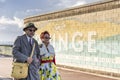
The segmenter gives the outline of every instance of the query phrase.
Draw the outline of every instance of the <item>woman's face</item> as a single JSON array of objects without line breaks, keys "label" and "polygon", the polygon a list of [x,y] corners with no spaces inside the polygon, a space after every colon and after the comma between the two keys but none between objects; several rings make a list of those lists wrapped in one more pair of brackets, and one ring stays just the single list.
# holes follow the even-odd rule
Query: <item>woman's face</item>
[{"label": "woman's face", "polygon": [[50,36],[47,34],[45,34],[43,39],[44,43],[49,43]]}]

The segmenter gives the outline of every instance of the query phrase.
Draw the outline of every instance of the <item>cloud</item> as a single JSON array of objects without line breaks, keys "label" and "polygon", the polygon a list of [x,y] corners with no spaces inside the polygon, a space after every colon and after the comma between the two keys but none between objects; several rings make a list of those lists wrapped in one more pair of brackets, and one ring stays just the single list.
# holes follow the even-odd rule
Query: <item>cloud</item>
[{"label": "cloud", "polygon": [[0,18],[0,35],[1,37],[0,42],[3,41],[14,41],[17,36],[22,34],[24,32],[22,31],[23,25],[23,21],[20,19],[14,16],[13,19],[8,18],[8,17],[3,16],[1,17]]},{"label": "cloud", "polygon": [[13,19],[8,18],[4,16],[0,17],[0,26],[7,25],[17,25],[19,27],[23,27],[24,25],[23,24],[23,20],[20,19],[16,17],[13,17]]},{"label": "cloud", "polygon": [[0,38],[1,36],[0,42],[3,41],[12,41],[12,42],[17,38],[15,37],[19,36],[23,34],[22,28],[17,27],[19,26],[13,25],[3,25],[5,26],[0,26],[1,27],[4,29],[0,29]]},{"label": "cloud", "polygon": [[82,5],[88,3],[84,0],[79,0],[75,1],[71,0],[59,0],[60,3],[57,4],[57,6],[68,8],[66,7],[72,7]]},{"label": "cloud", "polygon": [[74,4],[71,6],[73,7],[86,4],[86,2],[84,1],[79,1]]},{"label": "cloud", "polygon": [[36,9],[38,8],[34,9],[29,9],[21,11],[17,11],[15,12],[15,16],[17,16],[23,18],[31,16],[38,14],[40,14],[42,11],[42,9]]},{"label": "cloud", "polygon": [[28,12],[39,12],[43,10],[40,9],[29,9],[24,12],[30,13]]}]

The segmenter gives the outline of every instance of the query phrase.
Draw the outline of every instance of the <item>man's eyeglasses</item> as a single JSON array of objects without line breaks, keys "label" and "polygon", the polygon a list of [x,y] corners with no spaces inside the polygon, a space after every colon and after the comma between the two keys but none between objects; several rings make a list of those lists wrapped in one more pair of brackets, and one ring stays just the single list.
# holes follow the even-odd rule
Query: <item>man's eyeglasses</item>
[{"label": "man's eyeglasses", "polygon": [[37,30],[27,29],[31,32],[35,32]]}]

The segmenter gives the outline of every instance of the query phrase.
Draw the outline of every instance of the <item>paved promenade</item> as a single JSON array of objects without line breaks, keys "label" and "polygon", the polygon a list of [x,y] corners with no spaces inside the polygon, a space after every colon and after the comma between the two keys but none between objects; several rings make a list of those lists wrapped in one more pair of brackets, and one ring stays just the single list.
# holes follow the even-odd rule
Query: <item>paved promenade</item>
[{"label": "paved promenade", "polygon": [[[115,79],[102,77],[94,75],[84,73],[84,72],[77,71],[64,68],[58,67],[60,73],[62,78],[62,80],[118,80],[120,79]],[[11,70],[12,64],[11,66],[12,62],[12,58],[7,58],[3,57],[1,58],[0,59],[0,80],[11,80],[10,77]]]}]

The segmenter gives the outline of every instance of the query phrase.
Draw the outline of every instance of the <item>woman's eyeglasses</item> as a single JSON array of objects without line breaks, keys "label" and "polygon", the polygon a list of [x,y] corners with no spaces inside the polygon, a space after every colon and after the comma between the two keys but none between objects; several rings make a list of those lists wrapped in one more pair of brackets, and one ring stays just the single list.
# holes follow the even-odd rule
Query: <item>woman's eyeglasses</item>
[{"label": "woman's eyeglasses", "polygon": [[52,39],[49,37],[43,37],[46,39]]}]

